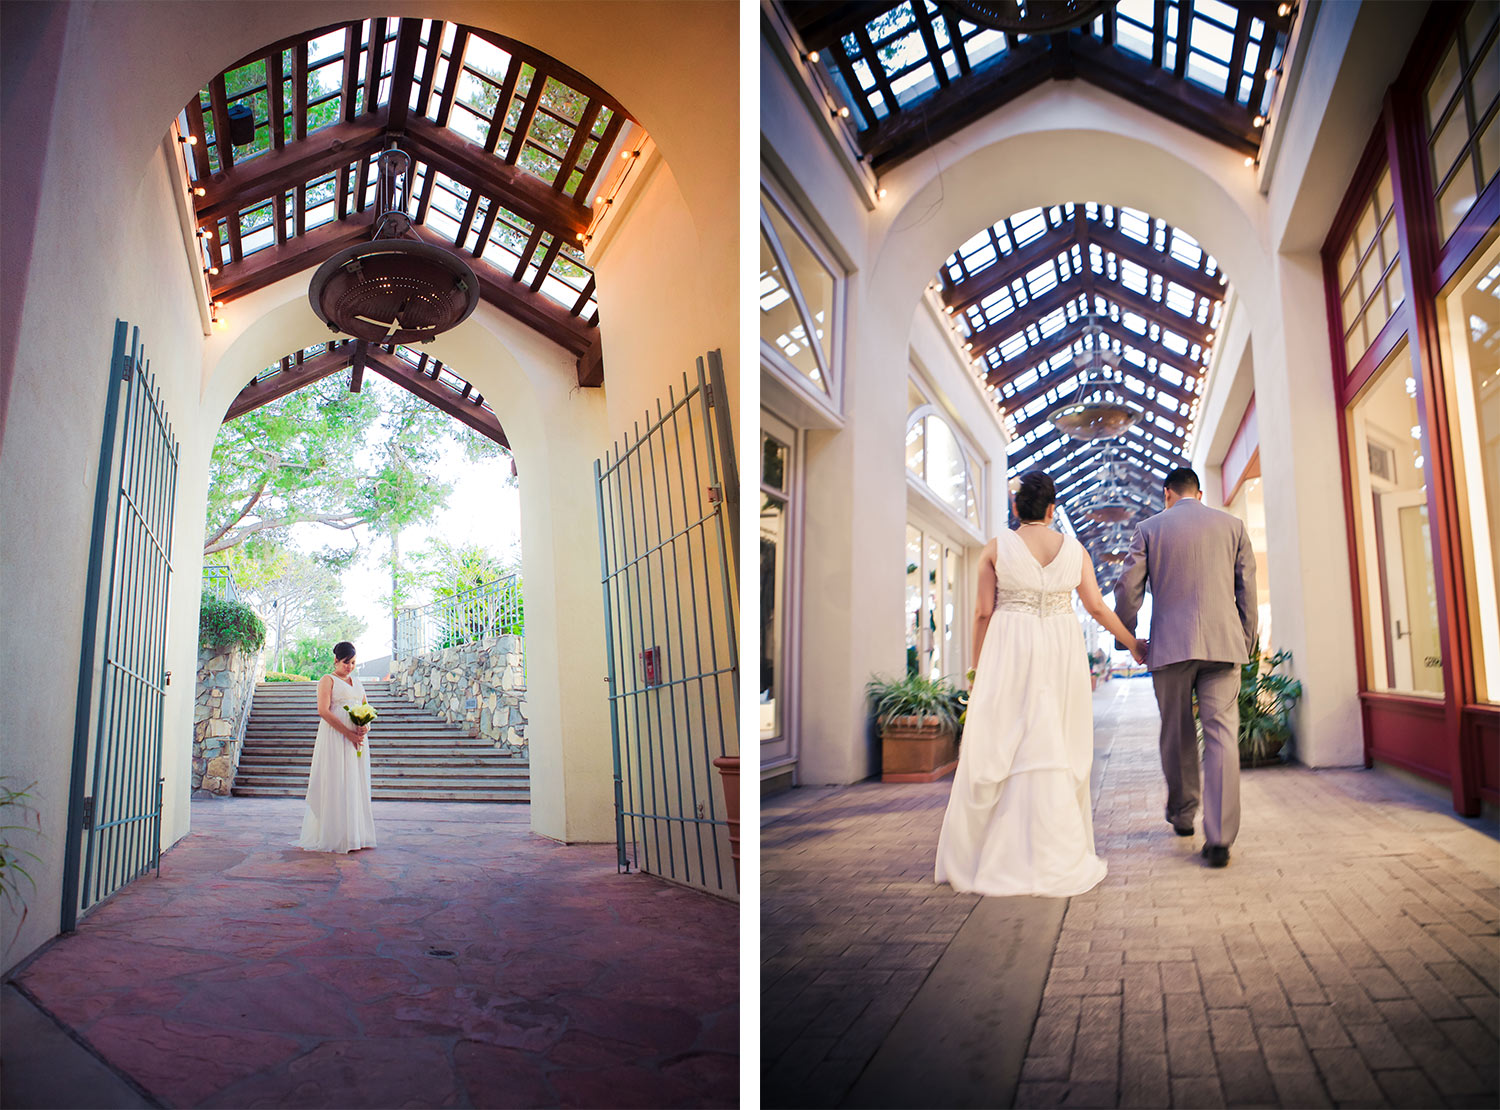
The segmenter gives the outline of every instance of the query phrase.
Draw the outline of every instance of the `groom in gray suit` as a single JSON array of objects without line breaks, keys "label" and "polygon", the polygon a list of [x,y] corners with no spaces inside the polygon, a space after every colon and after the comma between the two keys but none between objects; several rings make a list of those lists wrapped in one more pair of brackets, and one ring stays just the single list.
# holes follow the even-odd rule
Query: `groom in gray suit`
[{"label": "groom in gray suit", "polygon": [[1200,796],[1200,767],[1193,711],[1194,692],[1204,735],[1202,784],[1205,844],[1202,854],[1211,867],[1225,867],[1240,821],[1238,744],[1240,668],[1247,661],[1257,634],[1258,615],[1254,556],[1244,523],[1233,515],[1202,505],[1199,479],[1194,471],[1183,466],[1166,475],[1164,511],[1139,523],[1115,589],[1115,613],[1132,634],[1148,583],[1154,601],[1146,655],[1161,716],[1160,753],[1167,786],[1166,817],[1179,836],[1191,836]]}]

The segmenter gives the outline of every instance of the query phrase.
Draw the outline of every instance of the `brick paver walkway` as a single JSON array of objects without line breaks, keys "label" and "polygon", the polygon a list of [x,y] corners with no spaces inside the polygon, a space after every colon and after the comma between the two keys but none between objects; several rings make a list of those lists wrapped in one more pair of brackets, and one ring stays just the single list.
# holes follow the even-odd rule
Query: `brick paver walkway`
[{"label": "brick paver walkway", "polygon": [[[1101,887],[1068,903],[1014,1097],[1019,1106],[1494,1106],[1500,1062],[1500,846],[1474,823],[1459,821],[1425,793],[1378,772],[1265,768],[1242,776],[1244,825],[1227,870],[1209,870],[1196,855],[1202,838],[1178,839],[1163,821],[1154,700],[1145,682],[1110,683],[1096,695],[1096,717],[1108,743],[1096,811],[1097,843],[1111,870]],[[763,837],[763,1089],[767,1105],[840,1105],[873,1057],[907,1049],[883,1042],[980,900],[931,885],[932,855],[948,787],[869,785],[767,799]],[[976,1104],[1003,1104],[1008,1092],[977,1092]]]},{"label": "brick paver walkway", "polygon": [[131,883],[15,975],[19,986],[105,1060],[164,1105],[242,1107],[734,1106],[738,1101],[738,906],[643,875],[616,875],[613,845],[563,846],[529,833],[526,806],[376,801],[379,848],[348,855],[305,853],[293,847],[302,814],[301,800],[232,799],[193,803],[193,832],[164,855],[160,874]]}]

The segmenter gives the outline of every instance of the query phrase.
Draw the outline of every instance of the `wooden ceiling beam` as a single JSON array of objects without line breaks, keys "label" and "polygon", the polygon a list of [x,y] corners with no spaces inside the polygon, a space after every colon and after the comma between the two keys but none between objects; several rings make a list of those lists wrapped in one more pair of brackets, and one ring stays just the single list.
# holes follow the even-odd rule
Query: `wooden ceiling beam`
[{"label": "wooden ceiling beam", "polygon": [[550,186],[515,166],[509,165],[448,129],[442,128],[423,118],[411,117],[408,122],[408,131],[400,146],[450,177],[468,183],[477,183],[488,195],[499,196],[505,208],[571,242],[589,227],[591,212],[581,202],[553,191]]},{"label": "wooden ceiling beam", "polygon": [[237,168],[220,172],[204,183],[205,196],[196,200],[195,212],[200,224],[235,215],[293,185],[307,182],[342,165],[346,165],[381,148],[383,140],[382,124],[377,120],[362,119],[356,122],[335,124],[315,132],[312,139],[267,152]]},{"label": "wooden ceiling beam", "polygon": [[490,410],[472,400],[466,399],[442,383],[421,372],[398,355],[378,347],[372,347],[367,354],[367,368],[405,388],[436,408],[508,449],[510,445],[497,416]]},{"label": "wooden ceiling beam", "polygon": [[1163,277],[1192,291],[1197,295],[1216,301],[1224,299],[1226,288],[1217,279],[1174,258],[1168,250],[1159,251],[1126,235],[1116,227],[1110,227],[1098,221],[1089,221],[1091,240],[1105,251],[1130,260]]},{"label": "wooden ceiling beam", "polygon": [[[1071,349],[1087,332],[1086,316],[1058,333],[987,372],[987,382],[1002,387],[1034,368],[1040,369],[1058,354]],[[1133,348],[1149,359],[1153,358],[1190,377],[1196,377],[1201,367],[1153,340],[1135,334],[1119,322],[1100,316],[1098,325],[1107,338],[1117,341],[1127,348]],[[1191,400],[1190,390],[1159,380],[1146,369],[1130,367],[1133,372],[1147,375],[1149,382],[1180,400]],[[1073,373],[1077,371],[1059,370],[1050,373]]]},{"label": "wooden ceiling beam", "polygon": [[1042,36],[1017,44],[1005,54],[1003,62],[986,63],[902,111],[879,121],[860,134],[859,143],[877,174],[917,155],[1053,77],[1056,63]]},{"label": "wooden ceiling beam", "polygon": [[339,372],[351,364],[355,343],[351,340],[335,341],[338,345],[266,378],[251,381],[238,394],[223,417],[225,423],[310,384]]},{"label": "wooden ceiling beam", "polygon": [[[1255,156],[1259,148],[1259,134],[1252,124],[1253,112],[1142,59],[1083,35],[1071,34],[1072,47],[1077,63],[1077,77],[1141,106],[1240,153]],[[1184,60],[1188,51],[1179,48],[1178,59]]]},{"label": "wooden ceiling beam", "polygon": [[372,230],[369,218],[354,216],[347,220],[330,222],[282,245],[263,248],[238,263],[224,266],[212,285],[213,299],[228,301],[269,285],[287,276],[317,265],[346,247],[369,240]]},{"label": "wooden ceiling beam", "polygon": [[1037,266],[1070,249],[1077,239],[1071,221],[1066,221],[1058,227],[1050,229],[1040,237],[1007,254],[1000,254],[992,265],[965,280],[953,284],[944,294],[945,305],[952,307],[957,312],[963,312]]},{"label": "wooden ceiling beam", "polygon": [[[1129,289],[1121,283],[1106,278],[1097,288],[1098,295],[1112,301],[1124,311],[1130,311],[1205,348],[1210,347],[1214,341],[1208,337],[1213,333],[1213,326],[1207,322],[1200,324],[1194,319],[1180,315],[1161,302],[1156,302]],[[1184,361],[1192,362],[1179,356],[1179,365]]]},{"label": "wooden ceiling beam", "polygon": [[848,3],[843,0],[805,0],[798,3],[786,4],[785,9],[807,49],[821,51],[829,48],[844,36],[866,26],[869,22],[885,12],[900,5],[892,2],[874,3]]},{"label": "wooden ceiling beam", "polygon": [[408,115],[416,61],[420,45],[421,19],[403,18],[398,28],[396,53],[393,63],[392,82],[386,112],[386,130],[390,133],[399,134],[404,132]]},{"label": "wooden ceiling beam", "polygon": [[1083,297],[1085,291],[1071,281],[1062,284],[1021,306],[987,326],[971,333],[967,341],[973,342],[973,352],[982,352],[1002,342],[1029,325],[1036,324],[1045,316]]}]

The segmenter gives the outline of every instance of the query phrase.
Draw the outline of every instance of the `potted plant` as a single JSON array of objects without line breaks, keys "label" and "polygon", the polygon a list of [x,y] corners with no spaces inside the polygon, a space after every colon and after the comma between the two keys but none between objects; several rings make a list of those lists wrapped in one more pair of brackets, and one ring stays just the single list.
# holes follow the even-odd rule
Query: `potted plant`
[{"label": "potted plant", "polygon": [[1290,716],[1303,692],[1302,683],[1279,669],[1290,662],[1293,653],[1285,649],[1266,657],[1257,638],[1249,660],[1242,667],[1242,679],[1239,697],[1239,723],[1238,742],[1242,766],[1258,766],[1281,761],[1281,753],[1290,736]]},{"label": "potted plant", "polygon": [[1101,680],[1107,680],[1109,674],[1108,655],[1103,649],[1096,649],[1088,653],[1090,668],[1092,689],[1096,689]]},{"label": "potted plant", "polygon": [[957,762],[957,738],[960,714],[963,710],[962,692],[946,679],[927,679],[917,675],[907,675],[900,679],[873,678],[867,686],[882,743],[882,782],[931,782],[952,772]]}]

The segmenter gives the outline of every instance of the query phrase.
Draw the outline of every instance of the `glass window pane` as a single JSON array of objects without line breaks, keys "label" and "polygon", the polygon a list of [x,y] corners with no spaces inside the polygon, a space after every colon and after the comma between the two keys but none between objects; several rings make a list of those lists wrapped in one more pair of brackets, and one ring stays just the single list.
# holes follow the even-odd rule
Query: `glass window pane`
[{"label": "glass window pane", "polygon": [[761,244],[761,269],[759,291],[762,339],[772,344],[793,367],[826,393],[828,387],[813,351],[800,313],[787,288],[787,280],[764,232]]},{"label": "glass window pane", "polygon": [[1338,267],[1339,284],[1340,290],[1346,290],[1354,274],[1357,261],[1354,244],[1351,240],[1342,253],[1339,260]]},{"label": "glass window pane", "polygon": [[926,426],[926,482],[936,495],[961,516],[965,514],[964,487],[966,476],[966,467],[962,448],[952,430],[944,420],[930,415],[923,422]]},{"label": "glass window pane", "polygon": [[1493,180],[1500,169],[1500,111],[1492,116],[1484,130],[1477,145],[1482,179],[1487,184]]},{"label": "glass window pane", "polygon": [[1476,188],[1471,158],[1465,158],[1456,171],[1452,180],[1438,197],[1438,211],[1442,240],[1446,241],[1458,227],[1476,199]]},{"label": "glass window pane", "polygon": [[769,435],[763,435],[762,470],[761,483],[780,490],[786,490],[786,463],[788,447]]},{"label": "glass window pane", "polygon": [[1457,41],[1455,40],[1444,57],[1428,89],[1426,97],[1429,134],[1435,131],[1445,109],[1458,89],[1461,75]]},{"label": "glass window pane", "polygon": [[1484,38],[1500,13],[1500,7],[1491,0],[1481,0],[1472,5],[1465,22],[1466,41],[1471,49],[1483,42]]},{"label": "glass window pane", "polygon": [[1432,160],[1435,184],[1445,180],[1454,163],[1462,152],[1469,135],[1468,120],[1461,105],[1452,114],[1438,132],[1432,142]]},{"label": "glass window pane", "polygon": [[815,331],[815,339],[820,345],[825,366],[832,363],[831,329],[835,278],[796,231],[790,225],[774,205],[767,205],[765,209],[791,268],[795,280],[812,319],[808,323]]},{"label": "glass window pane", "polygon": [[1357,250],[1362,258],[1373,241],[1379,222],[1372,203],[1365,208],[1358,225],[1355,239]]},{"label": "glass window pane", "polygon": [[907,673],[911,675],[919,674],[923,639],[921,632],[922,590],[921,569],[923,538],[920,530],[908,525],[906,531],[906,565],[905,594]]},{"label": "glass window pane", "polygon": [[1399,265],[1391,270],[1387,277],[1386,292],[1390,307],[1390,312],[1393,316],[1397,307],[1401,304],[1404,298],[1404,283]]},{"label": "glass window pane", "polygon": [[1344,297],[1342,303],[1342,323],[1346,333],[1353,327],[1358,317],[1362,299],[1357,282]]},{"label": "glass window pane", "polygon": [[1365,632],[1369,687],[1374,690],[1441,696],[1443,692],[1442,663],[1427,511],[1426,456],[1415,399],[1406,384],[1412,373],[1408,349],[1403,343],[1349,409],[1351,459],[1357,489],[1361,591],[1365,601]]},{"label": "glass window pane", "polygon": [[1468,581],[1467,591],[1479,699],[1492,703],[1500,702],[1500,522],[1500,243],[1493,243],[1446,299],[1439,300],[1439,311],[1447,326],[1449,346],[1445,351],[1453,373],[1455,410],[1450,423],[1455,429],[1455,473],[1460,501],[1464,502],[1462,548],[1476,556],[1464,560]]},{"label": "glass window pane", "polygon": [[1390,171],[1387,167],[1376,186],[1376,204],[1379,216],[1382,220],[1391,212],[1393,205],[1393,194]]},{"label": "glass window pane", "polygon": [[786,502],[763,493],[761,500],[760,525],[760,667],[759,678],[760,734],[762,740],[773,738],[781,734],[784,640],[782,629],[785,610],[785,554]]},{"label": "glass window pane", "polygon": [[1379,251],[1375,250],[1370,253],[1361,269],[1361,286],[1364,296],[1368,296],[1378,289],[1383,268],[1379,256]]},{"label": "glass window pane", "polygon": [[925,433],[924,435],[925,420],[915,420],[908,428],[905,447],[906,463],[907,469],[920,478],[925,478],[923,469],[924,459]]},{"label": "glass window pane", "polygon": [[928,659],[922,673],[929,678],[936,679],[943,675],[944,658],[939,591],[939,571],[941,556],[941,545],[936,539],[928,538],[924,546],[925,562],[923,572],[923,622],[927,640]]},{"label": "glass window pane", "polygon": [[1484,57],[1472,71],[1471,82],[1473,109],[1477,119],[1483,119],[1500,91],[1500,61],[1497,61],[1497,45],[1492,42]]},{"label": "glass window pane", "polygon": [[1399,252],[1397,222],[1393,219],[1388,221],[1382,233],[1382,258],[1383,266],[1389,268],[1396,260]]}]

